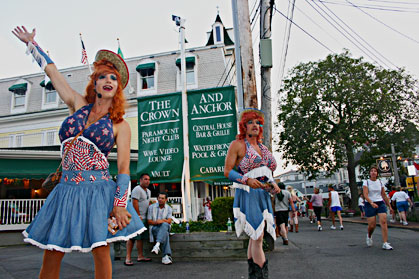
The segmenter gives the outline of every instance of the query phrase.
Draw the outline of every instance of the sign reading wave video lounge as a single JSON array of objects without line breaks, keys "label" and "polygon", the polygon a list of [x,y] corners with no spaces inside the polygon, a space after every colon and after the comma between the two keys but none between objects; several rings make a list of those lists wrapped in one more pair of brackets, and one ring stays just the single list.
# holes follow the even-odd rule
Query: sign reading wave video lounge
[{"label": "sign reading wave video lounge", "polygon": [[[224,180],[224,162],[230,142],[234,140],[237,133],[237,127],[235,103],[235,91],[233,86],[226,87],[188,91],[188,115],[190,168],[191,180],[195,181],[206,180]],[[182,174],[183,160],[183,132],[181,104],[181,93],[170,94],[138,98],[139,152],[137,174],[147,173],[151,175],[153,183],[180,182]]]},{"label": "sign reading wave video lounge", "polygon": [[174,93],[164,95],[144,97],[139,98],[138,107],[139,153],[138,155],[137,174],[147,173],[151,175],[153,183],[164,183],[177,182],[181,181],[184,154],[183,149],[183,132],[181,104],[181,93]]},{"label": "sign reading wave video lounge", "polygon": [[237,134],[237,127],[235,103],[235,92],[233,86],[192,91],[188,91],[188,109],[190,165],[191,180],[195,181],[206,180],[214,180],[225,179],[224,174],[224,170],[225,158],[230,144],[235,138]]}]

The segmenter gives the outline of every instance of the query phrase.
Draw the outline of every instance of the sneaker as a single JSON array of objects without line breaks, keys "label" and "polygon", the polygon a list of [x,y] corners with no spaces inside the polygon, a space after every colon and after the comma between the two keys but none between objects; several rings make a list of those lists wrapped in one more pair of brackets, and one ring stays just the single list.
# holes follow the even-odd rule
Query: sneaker
[{"label": "sneaker", "polygon": [[407,226],[409,224],[406,222],[401,223],[405,226]]},{"label": "sneaker", "polygon": [[166,265],[172,264],[172,260],[171,256],[167,255],[165,255],[162,259],[162,263]]},{"label": "sneaker", "polygon": [[341,224],[340,229],[341,230],[345,229],[344,228]]},{"label": "sneaker", "polygon": [[400,220],[401,225],[403,222],[403,220]]},{"label": "sneaker", "polygon": [[382,248],[382,249],[387,250],[393,250],[393,247],[389,245],[391,244],[387,242],[384,242]]},{"label": "sneaker", "polygon": [[368,247],[370,247],[374,244],[373,243],[372,237],[370,238],[367,233],[366,243]]},{"label": "sneaker", "polygon": [[332,225],[330,228],[331,230],[335,230],[336,228],[336,227]]},{"label": "sneaker", "polygon": [[310,223],[313,224],[313,220],[310,220]]},{"label": "sneaker", "polygon": [[322,231],[322,226],[320,225],[318,225],[318,231]]},{"label": "sneaker", "polygon": [[390,220],[389,222],[391,223],[395,223],[395,220],[391,219]]},{"label": "sneaker", "polygon": [[158,242],[156,245],[155,244],[151,251],[151,253],[156,253],[154,254],[158,255],[160,251],[160,247],[158,246],[160,246]]}]

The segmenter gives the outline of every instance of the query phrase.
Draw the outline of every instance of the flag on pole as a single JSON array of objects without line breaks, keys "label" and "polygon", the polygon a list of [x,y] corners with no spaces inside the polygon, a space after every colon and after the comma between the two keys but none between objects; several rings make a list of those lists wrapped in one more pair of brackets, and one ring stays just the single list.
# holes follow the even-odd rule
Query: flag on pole
[{"label": "flag on pole", "polygon": [[82,64],[86,64],[88,63],[87,60],[88,62],[87,56],[87,52],[86,52],[83,40],[81,38],[82,50],[82,55],[81,62]]},{"label": "flag on pole", "polygon": [[117,54],[121,56],[122,59],[124,59],[124,56],[120,47],[119,37],[118,39],[117,37],[118,45],[118,49]]},{"label": "flag on pole", "polygon": [[[119,38],[117,38],[118,46],[117,54],[121,56],[121,57],[124,61],[124,56],[120,47],[120,43]],[[128,91],[130,94],[134,93],[135,90],[134,89],[131,85],[129,81],[127,87],[128,87]]]},{"label": "flag on pole", "polygon": [[89,68],[90,73],[92,74],[92,70],[90,65],[88,61],[87,53],[85,48],[84,43],[82,39],[82,35],[80,32],[80,37],[82,48],[82,54],[81,63],[83,64],[87,64]]}]

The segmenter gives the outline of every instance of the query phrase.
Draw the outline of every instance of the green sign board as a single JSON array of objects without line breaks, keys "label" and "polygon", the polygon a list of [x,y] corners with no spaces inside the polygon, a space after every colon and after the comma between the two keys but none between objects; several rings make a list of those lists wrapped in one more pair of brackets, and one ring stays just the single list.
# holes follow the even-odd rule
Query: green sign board
[{"label": "green sign board", "polygon": [[161,95],[146,97],[140,97],[138,100],[138,122],[139,144],[137,171],[137,175],[144,173],[149,173],[154,183],[164,183],[177,182],[181,181],[184,155],[183,148],[183,135],[181,94],[179,93]]},{"label": "green sign board", "polygon": [[190,168],[191,178],[192,181],[224,179],[224,170],[225,158],[230,144],[235,138],[237,134],[237,127],[235,103],[235,91],[233,86],[226,87],[207,89],[192,91],[188,91],[188,117]]},{"label": "green sign board", "polygon": [[[224,180],[224,164],[229,145],[235,139],[237,132],[237,125],[235,103],[235,91],[233,86],[217,88],[188,91],[188,125],[190,169],[191,180],[195,181]],[[170,94],[138,98],[139,146],[139,152],[137,174],[150,173],[153,183],[181,182],[184,157],[183,156],[183,136],[181,92]]]}]

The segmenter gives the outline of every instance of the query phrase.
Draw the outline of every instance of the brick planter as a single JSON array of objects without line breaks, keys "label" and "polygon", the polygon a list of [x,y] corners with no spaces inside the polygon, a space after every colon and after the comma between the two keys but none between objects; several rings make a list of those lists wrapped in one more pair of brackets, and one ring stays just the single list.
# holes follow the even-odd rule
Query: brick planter
[{"label": "brick planter", "polygon": [[[236,237],[235,233],[215,232],[196,232],[188,234],[182,233],[176,234],[170,237],[170,241],[173,259],[177,261],[182,260],[188,261],[195,260],[245,260],[247,257],[247,250],[249,239],[248,237],[243,235],[239,238]],[[126,253],[126,242],[117,242],[113,244],[114,248],[114,259],[117,260],[125,259]],[[161,260],[161,254],[157,255],[150,253],[150,252],[154,244],[144,240],[144,256],[157,260]],[[137,252],[135,245],[134,246],[131,257],[136,260]]]}]

